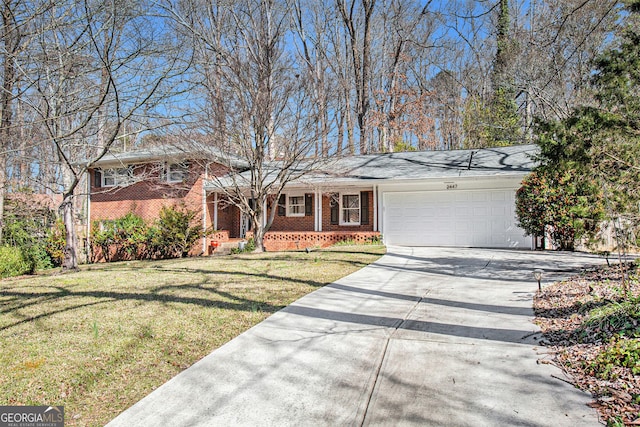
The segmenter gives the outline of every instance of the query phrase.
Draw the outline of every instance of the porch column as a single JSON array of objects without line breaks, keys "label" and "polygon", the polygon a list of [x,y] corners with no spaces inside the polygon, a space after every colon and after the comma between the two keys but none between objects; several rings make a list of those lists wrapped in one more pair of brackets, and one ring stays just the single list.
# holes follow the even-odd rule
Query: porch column
[{"label": "porch column", "polygon": [[373,231],[378,231],[378,186],[374,184],[373,191]]},{"label": "porch column", "polygon": [[214,200],[213,207],[214,213],[213,222],[213,226],[214,230],[218,230],[218,194],[216,191],[214,194]]},{"label": "porch column", "polygon": [[316,207],[315,211],[315,231],[317,232],[321,232],[322,230],[322,191],[318,189],[315,193],[315,203]]}]

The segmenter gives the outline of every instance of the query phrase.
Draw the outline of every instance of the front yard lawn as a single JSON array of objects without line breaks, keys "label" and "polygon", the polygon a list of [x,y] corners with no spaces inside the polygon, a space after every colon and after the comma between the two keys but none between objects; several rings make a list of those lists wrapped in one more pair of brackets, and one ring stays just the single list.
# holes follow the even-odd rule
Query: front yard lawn
[{"label": "front yard lawn", "polygon": [[379,258],[385,251],[383,246],[340,246],[308,253],[303,252],[243,254],[226,257],[196,258],[162,261],[142,261],[83,266],[79,272],[56,275],[52,274],[1,280],[0,285],[0,367],[0,405],[64,405],[66,426],[102,425],[178,373],[226,342],[307,293],[361,268]]}]

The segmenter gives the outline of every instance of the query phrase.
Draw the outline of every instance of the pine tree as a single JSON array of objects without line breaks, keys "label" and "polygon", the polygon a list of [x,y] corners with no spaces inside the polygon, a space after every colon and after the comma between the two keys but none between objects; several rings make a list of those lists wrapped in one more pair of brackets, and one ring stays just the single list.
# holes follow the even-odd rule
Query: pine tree
[{"label": "pine tree", "polygon": [[492,89],[490,97],[486,100],[479,96],[469,96],[466,105],[464,117],[465,143],[466,148],[474,148],[512,145],[521,141],[522,133],[519,116],[517,111],[515,79],[515,64],[516,52],[518,47],[512,36],[510,29],[510,13],[508,0],[500,0],[497,5],[498,13],[496,29],[496,51],[491,75]]},{"label": "pine tree", "polygon": [[571,116],[562,121],[540,123],[538,127],[539,144],[541,148],[539,173],[554,175],[568,170],[573,173],[575,186],[582,189],[580,196],[595,206],[603,196],[607,216],[622,233],[617,235],[619,246],[640,245],[640,153],[640,0],[628,0],[623,2],[625,10],[621,27],[610,47],[600,55],[595,64],[592,86],[595,102],[591,105],[576,108]]}]

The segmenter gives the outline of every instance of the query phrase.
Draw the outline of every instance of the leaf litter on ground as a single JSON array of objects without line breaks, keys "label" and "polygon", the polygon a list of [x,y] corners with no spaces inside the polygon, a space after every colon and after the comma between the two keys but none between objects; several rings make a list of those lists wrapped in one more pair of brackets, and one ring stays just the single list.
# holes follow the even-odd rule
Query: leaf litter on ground
[{"label": "leaf litter on ground", "polygon": [[[594,401],[589,405],[598,410],[600,416],[609,426],[640,425],[640,265],[634,262],[614,265],[594,267],[578,275],[545,288],[534,297],[535,323],[540,326],[543,336],[541,343],[551,350],[553,363],[561,369],[571,378],[575,386],[592,394]],[[627,290],[623,288],[621,280],[624,274]]]}]

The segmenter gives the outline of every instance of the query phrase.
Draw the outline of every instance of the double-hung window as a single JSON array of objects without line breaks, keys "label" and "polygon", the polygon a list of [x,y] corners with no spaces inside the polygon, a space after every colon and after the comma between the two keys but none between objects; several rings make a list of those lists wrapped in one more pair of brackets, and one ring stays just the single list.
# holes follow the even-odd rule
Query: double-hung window
[{"label": "double-hung window", "polygon": [[188,163],[183,162],[181,163],[175,163],[167,164],[166,169],[166,176],[167,182],[173,183],[182,182],[186,179],[188,172]]},{"label": "double-hung window", "polygon": [[287,198],[287,216],[305,216],[305,195],[289,195]]},{"label": "double-hung window", "polygon": [[360,225],[361,218],[360,217],[360,194],[341,194],[341,206],[340,225]]},{"label": "double-hung window", "polygon": [[131,181],[131,172],[130,168],[114,168],[110,169],[106,169],[102,171],[102,186],[106,187],[110,187],[127,184]]}]

